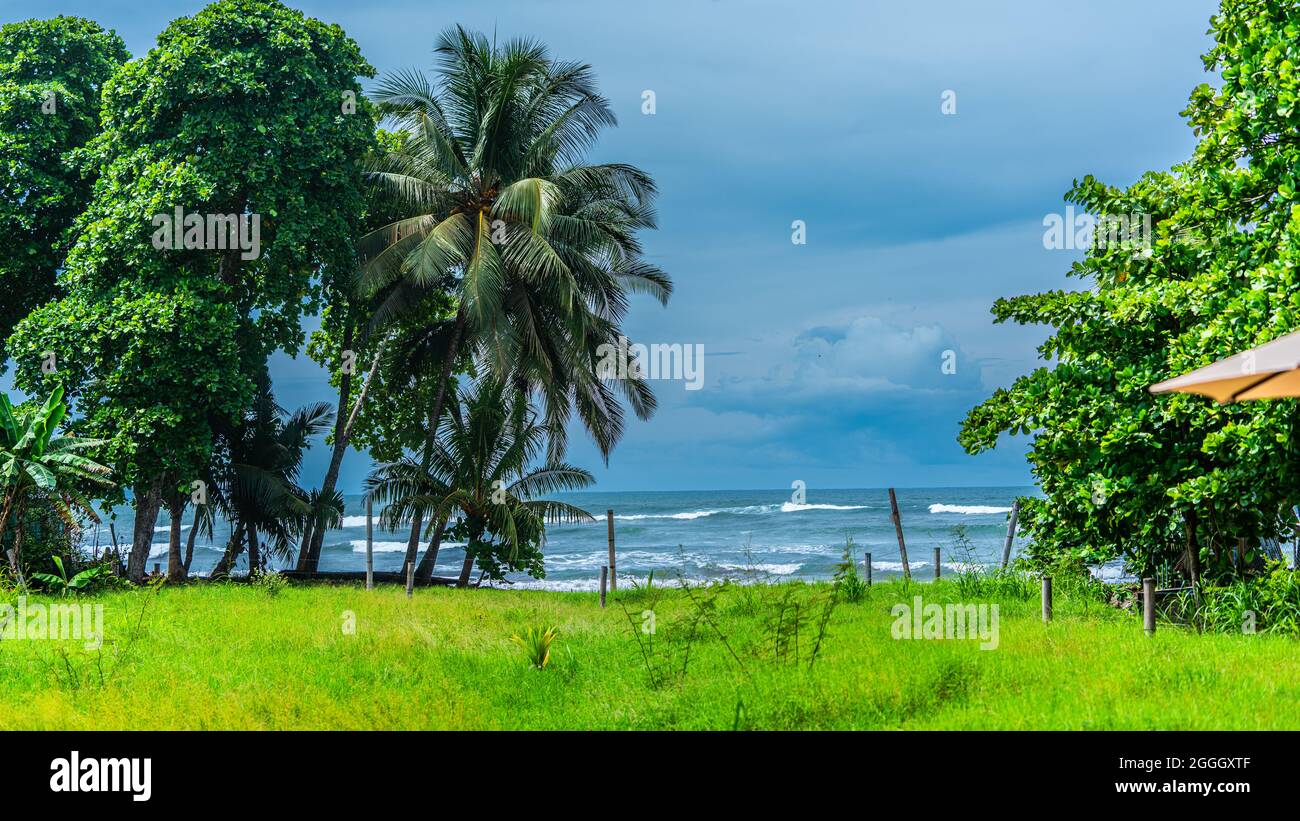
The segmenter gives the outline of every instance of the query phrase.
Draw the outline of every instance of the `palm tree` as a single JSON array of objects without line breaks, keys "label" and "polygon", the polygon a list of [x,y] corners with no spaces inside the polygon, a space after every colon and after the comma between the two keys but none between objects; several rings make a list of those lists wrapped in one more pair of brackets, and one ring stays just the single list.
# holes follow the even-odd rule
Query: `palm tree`
[{"label": "palm tree", "polygon": [[[603,128],[617,124],[607,101],[597,91],[590,66],[553,60],[541,44],[517,39],[498,47],[460,27],[444,32],[438,43],[439,82],[435,87],[418,71],[399,72],[383,82],[374,97],[402,128],[407,138],[383,160],[372,176],[417,212],[365,236],[362,248],[370,253],[363,284],[375,291],[399,279],[415,288],[435,287],[456,271],[460,310],[453,321],[456,343],[473,346],[499,377],[514,377],[544,390],[548,422],[563,421],[574,406],[605,455],[623,431],[621,413],[611,389],[595,376],[591,360],[600,343],[616,343],[629,292],[646,292],[666,303],[673,289],[668,275],[642,259],[637,231],[655,227],[653,179],[627,164],[584,164],[585,155]],[[623,380],[617,385],[642,419],[654,410],[653,395],[642,380]]]},{"label": "palm tree", "polygon": [[[543,45],[517,39],[498,46],[457,26],[438,40],[438,79],[435,85],[419,71],[398,72],[384,81],[374,97],[400,127],[405,138],[372,173],[412,214],[365,236],[360,244],[367,260],[361,283],[369,293],[389,292],[375,318],[395,317],[450,280],[460,308],[444,329],[449,341],[433,406],[425,451],[432,447],[454,363],[461,348],[472,350],[480,368],[524,393],[537,392],[543,402],[551,459],[563,457],[568,420],[574,409],[606,458],[624,431],[620,392],[640,419],[648,419],[655,407],[653,392],[642,378],[603,379],[595,369],[601,344],[618,344],[630,292],[649,293],[665,305],[673,287],[666,273],[643,260],[637,231],[655,227],[653,179],[627,164],[585,164],[585,155],[602,129],[617,123],[607,101],[598,94],[590,66],[551,59]],[[412,521],[413,538],[421,523]]]},{"label": "palm tree", "polygon": [[[388,527],[415,515],[428,516],[433,536],[426,558],[430,573],[443,532],[467,541],[466,555],[457,584],[467,586],[475,561],[491,578],[502,579],[506,569],[541,574],[546,523],[594,522],[590,514],[574,505],[536,497],[561,491],[581,489],[595,481],[588,471],[549,458],[541,467],[534,467],[554,432],[538,420],[526,397],[495,379],[487,378],[461,392],[443,423],[427,460],[407,458],[378,467],[367,480],[367,496],[384,506],[380,518]],[[451,529],[443,531],[454,518]]]},{"label": "palm tree", "polygon": [[[304,455],[314,438],[324,433],[333,421],[333,410],[327,402],[312,403],[288,415],[276,402],[265,372],[259,380],[257,396],[240,424],[222,433],[225,452],[223,467],[214,472],[212,501],[221,507],[231,523],[231,537],[223,556],[212,572],[212,576],[227,575],[246,547],[248,551],[250,574],[264,566],[269,555],[284,559],[293,553],[297,540],[309,522],[338,527],[342,517],[342,499],[337,493],[326,496],[302,488],[297,484]],[[267,536],[265,546],[258,534]]]},{"label": "palm tree", "polygon": [[19,583],[23,582],[21,559],[26,511],[31,499],[40,497],[53,504],[55,511],[70,528],[77,525],[76,514],[80,513],[96,522],[99,518],[77,485],[88,482],[103,486],[112,486],[107,477],[112,471],[80,452],[103,445],[101,440],[61,435],[57,428],[68,413],[61,386],[56,388],[42,405],[15,409],[6,395],[0,394],[0,489],[4,490],[0,508],[0,537],[4,534],[12,514],[15,523],[13,547],[8,555],[10,567]]}]

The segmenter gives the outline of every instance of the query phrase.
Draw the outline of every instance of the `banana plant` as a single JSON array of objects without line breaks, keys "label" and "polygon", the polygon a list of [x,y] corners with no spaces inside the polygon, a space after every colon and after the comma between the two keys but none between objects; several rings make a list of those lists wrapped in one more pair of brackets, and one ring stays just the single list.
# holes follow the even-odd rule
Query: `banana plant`
[{"label": "banana plant", "polygon": [[33,573],[31,577],[45,584],[49,591],[66,597],[75,592],[87,591],[99,580],[109,575],[110,571],[106,565],[97,565],[83,570],[69,578],[61,558],[57,556],[52,556],[53,561],[58,571],[57,575],[45,573]]},{"label": "banana plant", "polygon": [[86,482],[111,487],[111,469],[86,456],[81,452],[103,445],[102,440],[68,436],[60,433],[59,428],[67,413],[62,387],[57,387],[43,404],[14,407],[6,395],[0,394],[0,494],[0,538],[4,535],[10,519],[14,519],[12,548],[8,552],[9,565],[19,583],[23,582],[21,561],[26,511],[33,499],[53,504],[55,512],[71,527],[76,527],[78,512],[97,523],[99,517],[78,486]]}]

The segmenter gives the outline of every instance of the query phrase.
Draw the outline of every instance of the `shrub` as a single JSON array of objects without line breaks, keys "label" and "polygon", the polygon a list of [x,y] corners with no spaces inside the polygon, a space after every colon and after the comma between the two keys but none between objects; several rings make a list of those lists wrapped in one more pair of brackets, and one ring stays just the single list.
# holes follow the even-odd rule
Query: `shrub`
[{"label": "shrub", "polygon": [[253,585],[271,597],[278,596],[288,585],[288,579],[276,570],[265,570],[253,574],[251,578]]},{"label": "shrub", "polygon": [[1267,632],[1300,637],[1300,577],[1281,563],[1277,563],[1264,575],[1236,581],[1230,585],[1201,587],[1198,596],[1191,591],[1182,592],[1172,604],[1172,610],[1183,615],[1186,621],[1201,632],[1235,633],[1244,632]]},{"label": "shrub", "polygon": [[524,652],[532,668],[541,670],[545,668],[550,658],[552,644],[558,635],[558,627],[528,627],[522,635],[516,634],[511,637],[511,641],[520,647]]},{"label": "shrub", "polygon": [[856,603],[862,601],[869,593],[869,588],[864,579],[858,574],[855,545],[851,536],[847,536],[841,562],[836,565],[836,571],[833,578],[833,584],[840,596],[850,603]]}]

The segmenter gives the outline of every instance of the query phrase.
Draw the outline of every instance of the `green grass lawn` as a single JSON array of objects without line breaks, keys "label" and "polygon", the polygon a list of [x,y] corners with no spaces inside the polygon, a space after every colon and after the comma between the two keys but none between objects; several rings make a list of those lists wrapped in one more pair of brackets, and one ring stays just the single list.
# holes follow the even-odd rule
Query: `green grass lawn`
[{"label": "green grass lawn", "polygon": [[[655,657],[671,650],[675,670],[690,652],[687,670],[653,686],[625,609],[613,602],[603,611],[594,595],[517,591],[421,589],[409,601],[402,590],[318,585],[288,587],[276,597],[252,586],[208,584],[107,594],[87,601],[104,604],[107,640],[102,651],[88,650],[78,641],[0,640],[0,729],[359,729],[374,728],[791,729],[1000,728],[1125,729],[1300,728],[1300,642],[1273,635],[1198,635],[1165,624],[1149,639],[1136,616],[1081,599],[1058,597],[1054,623],[1041,624],[1036,598],[999,600],[999,647],[982,651],[977,640],[894,640],[891,605],[922,594],[926,602],[954,601],[959,591],[953,583],[902,585],[878,584],[866,600],[835,607],[814,664],[806,663],[828,585],[785,585],[769,589],[726,587],[712,599],[708,618],[687,641],[697,607],[681,590],[666,590],[655,604]],[[811,616],[799,633],[801,663],[779,658],[763,620],[777,617],[774,602],[787,593]],[[532,669],[511,636],[529,626],[556,626],[559,632],[546,670]],[[651,599],[644,591],[619,594],[639,626]],[[349,613],[355,616],[355,633],[344,633]]]}]

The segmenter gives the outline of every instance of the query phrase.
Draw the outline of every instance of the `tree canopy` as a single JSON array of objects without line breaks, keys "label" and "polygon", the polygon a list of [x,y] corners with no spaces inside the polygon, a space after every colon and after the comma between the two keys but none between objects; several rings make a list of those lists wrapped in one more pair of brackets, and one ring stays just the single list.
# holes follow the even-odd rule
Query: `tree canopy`
[{"label": "tree canopy", "polygon": [[1210,25],[1216,43],[1204,57],[1205,69],[1219,72],[1222,83],[1196,87],[1184,115],[1199,141],[1191,158],[1167,172],[1149,173],[1128,187],[1110,187],[1089,176],[1075,182],[1066,199],[1109,218],[1150,217],[1149,239],[1094,243],[1070,271],[1089,288],[997,300],[993,310],[998,322],[1041,323],[1054,329],[1039,351],[1051,364],[1018,379],[969,412],[959,439],[971,453],[994,447],[1000,434],[1033,434],[1029,459],[1045,498],[1026,500],[1023,520],[1041,561],[1067,555],[1092,561],[1122,556],[1143,573],[1176,561],[1190,542],[1201,566],[1212,574],[1251,564],[1258,541],[1290,531],[1290,507],[1300,501],[1300,444],[1296,401],[1286,400],[1219,406],[1191,395],[1152,396],[1148,386],[1300,328],[1300,197],[1300,110],[1300,43],[1296,3],[1226,0]]},{"label": "tree canopy", "polygon": [[[273,350],[296,351],[302,342],[301,317],[316,307],[321,279],[329,269],[354,267],[353,246],[365,195],[359,164],[374,141],[374,122],[357,80],[374,72],[340,28],[311,19],[273,0],[222,0],[168,26],[147,56],[126,64],[104,85],[102,130],[81,153],[83,162],[97,174],[91,200],[76,222],[77,240],[58,279],[63,298],[42,306],[20,323],[11,341],[19,386],[35,391],[45,380],[65,384],[90,434],[108,441],[111,460],[136,493],[168,494],[200,473],[210,455],[214,419],[237,417],[252,400],[257,376]],[[184,242],[158,242],[159,220],[183,216]],[[213,242],[212,218],[238,223],[240,245],[233,232]],[[57,368],[41,367],[53,351]]]},{"label": "tree canopy", "polygon": [[62,265],[69,245],[69,229],[90,198],[91,179],[72,166],[70,152],[87,144],[99,131],[100,91],[107,80],[129,56],[121,38],[94,22],[74,17],[59,17],[49,20],[29,20],[0,26],[0,233],[6,240],[0,247],[0,316],[0,369],[5,358],[3,343],[19,320],[54,295],[56,273]]}]

